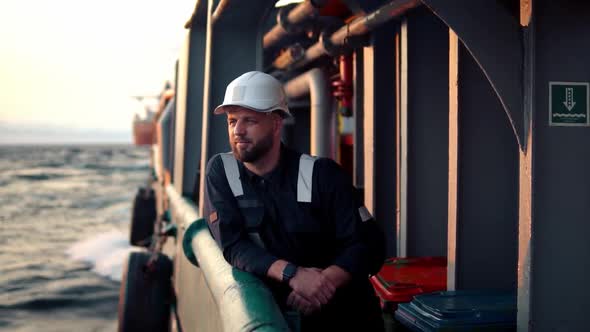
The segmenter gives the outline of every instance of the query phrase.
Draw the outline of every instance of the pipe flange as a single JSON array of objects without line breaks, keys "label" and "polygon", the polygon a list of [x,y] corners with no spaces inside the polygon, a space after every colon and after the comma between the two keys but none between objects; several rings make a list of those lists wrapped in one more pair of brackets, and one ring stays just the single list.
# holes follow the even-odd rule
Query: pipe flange
[{"label": "pipe flange", "polygon": [[304,30],[302,24],[292,24],[289,20],[288,16],[291,11],[298,5],[292,4],[279,9],[277,16],[277,24],[282,28],[289,34],[296,34],[301,32]]}]

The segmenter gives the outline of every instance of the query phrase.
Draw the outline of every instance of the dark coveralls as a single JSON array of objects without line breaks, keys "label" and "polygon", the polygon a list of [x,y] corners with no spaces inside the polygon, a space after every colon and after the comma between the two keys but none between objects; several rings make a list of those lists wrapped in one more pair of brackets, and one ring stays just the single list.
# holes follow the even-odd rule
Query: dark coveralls
[{"label": "dark coveralls", "polygon": [[[214,156],[207,165],[205,199],[205,214],[210,230],[223,252],[224,257],[232,266],[259,276],[271,290],[279,306],[286,312],[286,299],[291,290],[288,285],[269,279],[265,273],[276,259],[284,259],[302,267],[315,267],[323,269],[331,265],[336,265],[352,274],[353,280],[347,285],[337,290],[331,302],[321,308],[318,313],[301,318],[302,331],[382,331],[383,327],[378,301],[367,277],[377,272],[384,261],[384,238],[373,219],[363,222],[358,208],[365,208],[357,197],[348,176],[340,166],[330,159],[322,158],[315,161],[312,180],[312,198],[310,203],[297,202],[297,186],[300,154],[282,146],[279,164],[271,173],[261,177],[251,172],[238,160],[238,168],[244,194],[236,198],[228,184],[221,155]],[[248,232],[258,232],[264,247],[257,244],[249,238]]]}]

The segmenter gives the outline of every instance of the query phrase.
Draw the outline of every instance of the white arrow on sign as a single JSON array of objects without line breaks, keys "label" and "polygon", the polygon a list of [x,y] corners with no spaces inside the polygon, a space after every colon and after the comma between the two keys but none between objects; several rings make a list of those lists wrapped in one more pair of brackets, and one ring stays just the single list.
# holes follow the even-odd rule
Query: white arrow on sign
[{"label": "white arrow on sign", "polygon": [[573,101],[573,88],[566,88],[566,99],[563,103],[568,110],[569,111],[570,111],[575,107],[576,103],[576,102]]}]

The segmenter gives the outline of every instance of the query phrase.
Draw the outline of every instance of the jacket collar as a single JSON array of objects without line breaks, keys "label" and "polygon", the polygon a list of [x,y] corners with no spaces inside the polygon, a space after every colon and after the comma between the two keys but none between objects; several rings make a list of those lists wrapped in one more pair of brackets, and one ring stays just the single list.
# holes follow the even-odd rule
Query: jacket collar
[{"label": "jacket collar", "polygon": [[279,161],[276,167],[272,170],[264,175],[260,176],[247,169],[242,161],[238,161],[240,168],[241,174],[246,176],[244,177],[250,181],[250,182],[255,183],[263,179],[267,181],[267,182],[279,184],[281,180],[285,178],[289,164],[288,160],[293,151],[286,147],[281,143]]}]

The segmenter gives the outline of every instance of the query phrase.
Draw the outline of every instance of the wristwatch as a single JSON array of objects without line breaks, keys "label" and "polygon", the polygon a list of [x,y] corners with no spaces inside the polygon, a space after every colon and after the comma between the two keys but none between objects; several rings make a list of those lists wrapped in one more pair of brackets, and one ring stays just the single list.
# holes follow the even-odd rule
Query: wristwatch
[{"label": "wristwatch", "polygon": [[288,284],[291,279],[296,275],[297,270],[297,266],[291,263],[287,263],[282,272],[282,282],[286,283]]}]

